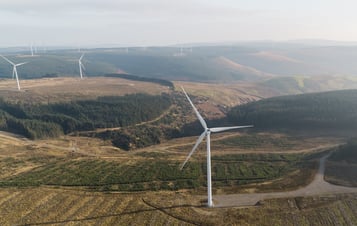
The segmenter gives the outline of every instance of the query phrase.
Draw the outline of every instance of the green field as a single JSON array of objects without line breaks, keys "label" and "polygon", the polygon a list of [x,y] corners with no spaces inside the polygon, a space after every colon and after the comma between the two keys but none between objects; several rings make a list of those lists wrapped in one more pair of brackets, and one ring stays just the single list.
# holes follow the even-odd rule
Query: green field
[{"label": "green field", "polygon": [[[58,186],[79,186],[97,190],[116,191],[172,190],[199,188],[206,186],[206,181],[205,177],[206,169],[206,163],[203,161],[191,160],[182,171],[179,169],[181,162],[175,161],[167,161],[164,157],[128,163],[109,160],[83,159],[74,160],[57,158],[51,159],[31,158],[26,161],[41,165],[32,170],[12,176],[0,179],[0,185],[3,187],[21,187],[45,185]],[[214,186],[233,187],[244,184],[261,182],[278,178],[283,176],[302,167],[307,167],[306,160],[309,155],[293,154],[245,154],[243,155],[234,155],[214,156],[212,159],[213,163],[212,172]],[[7,158],[0,161],[0,165],[18,164],[22,162],[15,159]]]}]

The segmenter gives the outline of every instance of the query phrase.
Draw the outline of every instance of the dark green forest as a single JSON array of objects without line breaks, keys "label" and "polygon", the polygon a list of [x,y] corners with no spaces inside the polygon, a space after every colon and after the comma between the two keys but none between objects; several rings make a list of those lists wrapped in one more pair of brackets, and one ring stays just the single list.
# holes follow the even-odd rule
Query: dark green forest
[{"label": "dark green forest", "polygon": [[[80,131],[83,136],[93,136],[107,140],[111,140],[114,145],[125,150],[130,150],[160,143],[164,139],[196,135],[200,133],[202,129],[198,122],[184,123],[182,118],[184,111],[192,109],[175,96],[164,94],[157,96],[153,96],[142,94],[133,94],[120,97],[114,96],[99,97],[94,100],[86,100],[47,104],[11,103],[0,99],[0,129],[22,135],[31,139],[37,139],[49,137],[56,137],[63,134],[75,134]],[[357,90],[346,90],[320,93],[286,96],[271,98],[235,107],[229,111],[226,118],[207,122],[210,127],[251,124],[255,125],[252,131],[261,130],[306,131],[322,131],[332,133],[342,131],[357,131]],[[121,126],[120,130],[95,132],[96,128],[111,128]],[[147,122],[160,116],[164,116],[154,123],[138,124],[143,122]],[[184,106],[184,108],[175,108],[169,109],[171,105]]]},{"label": "dark green forest", "polygon": [[276,129],[299,130],[323,130],[333,132],[336,130],[357,130],[357,90],[345,90],[343,91],[334,91],[328,92],[286,96],[276,97],[262,100],[235,107],[229,112],[227,118],[230,123],[237,124],[253,124],[256,129]]},{"label": "dark green forest", "polygon": [[95,100],[87,100],[50,104],[41,104],[11,103],[0,100],[0,129],[3,130],[20,134],[31,139],[35,139],[49,137],[55,137],[62,134],[66,134],[77,131],[92,130],[96,128],[117,127],[122,127],[132,125],[152,119],[161,115],[164,110],[168,109],[171,104],[170,97],[165,94],[158,96],[152,96],[144,94],[134,94],[120,97],[116,96],[112,96],[100,97]]},{"label": "dark green forest", "polygon": [[356,137],[349,140],[346,144],[342,145],[335,150],[331,155],[328,160],[325,175],[325,179],[330,183],[339,185],[357,187],[357,176],[356,172],[357,168],[357,144]]},{"label": "dark green forest", "polygon": [[332,161],[339,162],[344,162],[353,164],[357,164],[357,143],[356,138],[349,140],[346,144],[342,145],[331,155],[329,159]]}]

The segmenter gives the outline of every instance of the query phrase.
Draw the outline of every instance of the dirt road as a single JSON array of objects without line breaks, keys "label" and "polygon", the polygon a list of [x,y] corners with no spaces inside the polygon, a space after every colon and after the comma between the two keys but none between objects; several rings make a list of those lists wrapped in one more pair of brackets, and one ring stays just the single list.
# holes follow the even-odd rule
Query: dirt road
[{"label": "dirt road", "polygon": [[357,188],[333,185],[325,181],[324,182],[325,162],[329,155],[326,155],[320,159],[319,164],[319,168],[317,173],[313,181],[307,186],[303,188],[294,191],[280,192],[265,193],[243,194],[219,195],[213,196],[215,207],[251,206],[256,204],[258,201],[267,199],[278,198],[284,198],[304,196],[309,196],[330,194],[345,193],[352,193],[357,192]]}]

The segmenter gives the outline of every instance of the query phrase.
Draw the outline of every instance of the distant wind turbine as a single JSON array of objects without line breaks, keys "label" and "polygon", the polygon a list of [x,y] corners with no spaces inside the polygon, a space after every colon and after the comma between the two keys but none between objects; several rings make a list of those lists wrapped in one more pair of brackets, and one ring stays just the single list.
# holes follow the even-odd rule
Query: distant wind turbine
[{"label": "distant wind turbine", "polygon": [[0,56],[12,65],[13,65],[13,71],[12,78],[16,77],[17,84],[18,90],[21,90],[18,77],[17,67],[28,63],[29,62],[25,62],[16,64],[11,61],[5,57],[1,55]]},{"label": "distant wind turbine", "polygon": [[209,128],[206,123],[205,121],[196,108],[193,104],[183,87],[181,87],[185,95],[192,107],[196,115],[204,129],[203,133],[200,135],[195,144],[193,148],[181,166],[181,171],[185,165],[197,148],[198,146],[203,140],[206,136],[207,146],[207,183],[208,203],[208,207],[213,207],[212,194],[211,172],[211,159],[210,140],[210,136],[211,132],[215,133],[216,132],[221,132],[229,130],[244,128],[253,127],[253,125],[242,126],[224,127]]},{"label": "distant wind turbine", "polygon": [[32,42],[30,46],[31,56],[34,56],[33,46]]},{"label": "distant wind turbine", "polygon": [[80,77],[82,80],[83,78],[83,70],[85,70],[85,68],[82,62],[81,61],[84,56],[84,52],[79,59],[78,63],[79,62]]}]

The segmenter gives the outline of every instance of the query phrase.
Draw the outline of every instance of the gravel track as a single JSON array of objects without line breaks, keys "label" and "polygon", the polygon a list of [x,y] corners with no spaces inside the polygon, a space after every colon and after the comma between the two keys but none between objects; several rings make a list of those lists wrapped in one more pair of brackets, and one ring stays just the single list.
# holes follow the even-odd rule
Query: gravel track
[{"label": "gravel track", "polygon": [[353,193],[357,192],[357,187],[348,187],[333,185],[329,183],[324,180],[325,164],[326,160],[330,155],[331,153],[322,157],[319,162],[319,168],[317,173],[314,179],[310,184],[305,187],[293,191],[281,192],[264,193],[244,194],[215,195],[213,198],[214,200],[215,207],[232,207],[253,206],[259,202],[259,201],[267,199],[297,197],[306,196],[325,195],[332,194],[349,193]]}]

